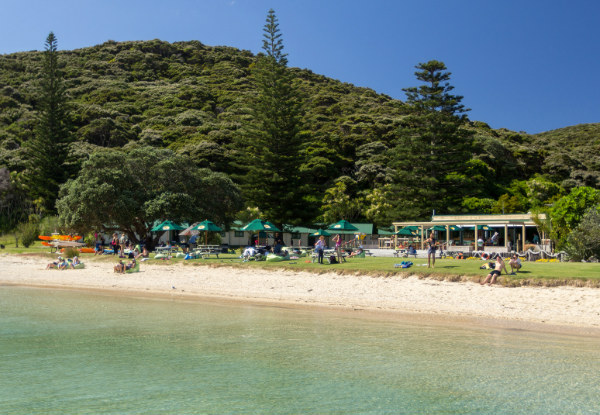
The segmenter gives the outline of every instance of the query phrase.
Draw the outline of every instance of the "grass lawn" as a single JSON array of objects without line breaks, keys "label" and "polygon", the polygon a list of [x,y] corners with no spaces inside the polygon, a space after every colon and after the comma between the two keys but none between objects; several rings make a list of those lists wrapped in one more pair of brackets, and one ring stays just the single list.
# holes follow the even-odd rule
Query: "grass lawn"
[{"label": "grass lawn", "polygon": [[[173,258],[167,261],[150,259],[148,263],[160,264],[162,263],[183,262],[191,266],[207,265],[220,266],[230,266],[254,268],[299,270],[313,272],[325,272],[358,273],[375,276],[414,275],[425,277],[457,281],[466,280],[477,281],[488,274],[489,270],[478,269],[485,261],[474,260],[436,259],[435,268],[427,268],[427,259],[409,259],[414,265],[410,269],[395,268],[394,265],[408,259],[404,258],[371,257],[361,258],[350,258],[347,262],[340,264],[323,264],[313,263],[310,258],[279,262],[254,261],[244,262],[235,254],[222,254],[217,258],[213,256],[209,258],[186,261],[180,258]],[[517,275],[511,276],[503,274],[500,283],[507,285],[590,285],[600,287],[600,263],[561,262],[531,262],[523,261],[523,267]],[[49,254],[49,248],[37,242],[28,248],[15,247],[14,237],[4,235],[0,239],[0,243],[6,246],[0,253],[16,254],[33,253],[55,258],[56,254]],[[95,257],[91,254],[81,254],[82,260],[100,260],[110,262],[117,262],[117,258],[112,256]]]}]

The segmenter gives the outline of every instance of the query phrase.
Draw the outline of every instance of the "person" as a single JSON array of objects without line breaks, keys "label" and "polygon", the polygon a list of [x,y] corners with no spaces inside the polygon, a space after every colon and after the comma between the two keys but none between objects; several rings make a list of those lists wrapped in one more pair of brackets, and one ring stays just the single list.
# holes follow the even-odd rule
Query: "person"
[{"label": "person", "polygon": [[59,264],[62,263],[62,258],[63,257],[59,256],[57,261],[52,262],[48,264],[47,265],[46,269],[53,269],[58,268]]},{"label": "person", "polygon": [[75,269],[75,266],[79,265],[81,263],[78,257],[79,256],[74,256],[73,260],[70,265],[72,269]]},{"label": "person", "polygon": [[509,264],[511,267],[511,275],[515,275],[522,266],[521,261],[517,254],[514,254],[509,262]]},{"label": "person", "polygon": [[336,234],[333,239],[335,243],[335,248],[337,256],[337,259],[338,263],[346,262],[345,258],[343,258],[342,252],[341,250],[342,246],[342,242],[341,238],[339,234]]},{"label": "person", "polygon": [[67,269],[69,267],[69,263],[67,259],[63,258],[61,259],[63,260],[58,263],[58,269],[61,270]]},{"label": "person", "polygon": [[540,242],[539,236],[536,233],[533,237],[533,240],[532,240],[534,244],[538,245]]},{"label": "person", "polygon": [[416,254],[417,254],[416,250],[412,244],[408,246],[407,253],[407,257],[411,255],[414,255],[416,259]]},{"label": "person", "polygon": [[491,239],[491,243],[494,245],[497,245],[498,243],[499,237],[499,233],[497,232],[495,232]]},{"label": "person", "polygon": [[480,237],[477,241],[477,246],[479,250],[484,250],[484,240]]},{"label": "person", "polygon": [[501,270],[502,272],[503,268],[507,275],[508,273],[503,259],[499,254],[496,258],[496,261],[494,269],[487,276],[484,281],[480,282],[481,286],[487,283],[494,284],[498,276],[501,275]]},{"label": "person", "polygon": [[315,252],[317,253],[318,259],[318,263],[323,264],[324,253],[325,243],[325,238],[322,234],[315,244]]},{"label": "person", "polygon": [[119,242],[119,257],[124,258],[125,256],[124,252],[126,248],[127,239],[124,233],[120,235]]},{"label": "person", "polygon": [[425,242],[428,246],[428,268],[434,268],[435,266],[435,254],[437,247],[437,242],[434,236],[434,232],[431,232],[429,237]]},{"label": "person", "polygon": [[255,256],[256,254],[256,249],[252,246],[248,246],[244,251],[242,255],[244,259],[244,261],[248,261],[249,259],[250,258]]},{"label": "person", "polygon": [[133,269],[135,267],[136,263],[136,261],[134,257],[129,263],[125,265],[123,272],[129,270]]},{"label": "person", "polygon": [[121,261],[120,259],[118,264],[114,266],[114,272],[119,273],[123,273],[125,268],[124,264],[122,260]]},{"label": "person", "polygon": [[362,247],[359,246],[356,250],[351,252],[349,256],[350,257],[354,257],[359,255],[363,253],[363,251]]},{"label": "person", "polygon": [[118,238],[117,233],[113,233],[113,235],[110,244],[113,251],[113,255],[117,255],[118,253]]},{"label": "person", "polygon": [[280,255],[282,250],[283,242],[279,233],[276,233],[274,237],[273,252],[275,254]]}]

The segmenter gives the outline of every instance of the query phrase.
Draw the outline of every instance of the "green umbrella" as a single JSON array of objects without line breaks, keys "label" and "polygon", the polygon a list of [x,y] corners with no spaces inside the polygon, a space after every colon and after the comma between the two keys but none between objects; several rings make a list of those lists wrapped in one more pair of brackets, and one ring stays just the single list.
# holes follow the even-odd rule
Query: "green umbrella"
[{"label": "green umbrella", "polygon": [[164,231],[168,232],[168,244],[170,245],[171,238],[170,235],[170,231],[178,231],[183,230],[186,228],[179,225],[178,225],[171,221],[167,220],[165,220],[165,221],[151,229],[152,232],[159,232]]},{"label": "green umbrella", "polygon": [[220,232],[222,229],[216,225],[211,221],[207,220],[201,222],[196,226],[193,228],[194,230],[203,231],[205,232],[205,245],[207,245],[207,236],[208,232]]},{"label": "green umbrella", "polygon": [[165,221],[151,229],[152,232],[169,231],[176,230],[176,231],[180,230],[184,230],[185,228],[179,225],[178,225],[171,221],[167,220],[165,220]]},{"label": "green umbrella", "polygon": [[490,230],[489,226],[487,225],[477,225],[477,230],[486,230],[484,231]]},{"label": "green umbrella", "polygon": [[319,230],[309,235],[314,236],[331,236],[331,234],[326,231],[322,229],[319,229]]},{"label": "green umbrella", "polygon": [[349,222],[343,219],[338,222],[331,225],[327,228],[328,230],[349,231],[356,231],[359,229],[353,225]]},{"label": "green umbrella", "polygon": [[404,227],[395,233],[395,235],[406,236],[414,236],[417,234],[412,230],[408,228],[410,227]]},{"label": "green umbrella", "polygon": [[[275,225],[270,222],[258,219],[255,219],[240,229],[243,231],[254,231],[281,232]],[[260,238],[260,232],[259,234],[259,240]]]},{"label": "green umbrella", "polygon": [[428,229],[430,231],[446,231],[446,226],[436,225]]}]

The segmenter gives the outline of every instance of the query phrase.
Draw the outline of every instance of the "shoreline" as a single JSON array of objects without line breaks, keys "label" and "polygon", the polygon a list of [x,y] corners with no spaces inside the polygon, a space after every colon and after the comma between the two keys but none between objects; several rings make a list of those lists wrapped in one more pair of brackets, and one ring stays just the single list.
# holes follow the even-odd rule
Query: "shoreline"
[{"label": "shoreline", "polygon": [[86,261],[86,268],[78,270],[44,270],[48,260],[37,256],[1,255],[2,265],[0,269],[0,285],[91,291],[123,296],[165,298],[175,300],[249,304],[297,309],[311,309],[343,313],[350,316],[403,320],[433,325],[437,324],[537,331],[600,337],[600,289],[594,288],[561,286],[557,287],[522,287],[482,286],[473,282],[450,282],[414,277],[377,277],[354,274],[342,275],[335,273],[316,274],[303,271],[252,269],[234,267],[186,266],[181,263],[165,265],[141,264],[141,272],[129,274],[114,274],[112,263],[101,261]]}]

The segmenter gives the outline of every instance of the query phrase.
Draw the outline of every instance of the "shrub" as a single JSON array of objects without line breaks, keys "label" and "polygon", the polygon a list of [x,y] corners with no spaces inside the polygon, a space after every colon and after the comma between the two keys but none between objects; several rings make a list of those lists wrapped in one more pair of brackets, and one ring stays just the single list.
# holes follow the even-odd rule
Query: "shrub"
[{"label": "shrub", "polygon": [[37,240],[38,234],[38,224],[33,222],[28,222],[18,225],[18,234],[24,247],[28,248],[30,246]]},{"label": "shrub", "polygon": [[64,249],[63,255],[68,258],[72,258],[79,255],[79,251],[76,248],[72,247],[68,247]]}]

